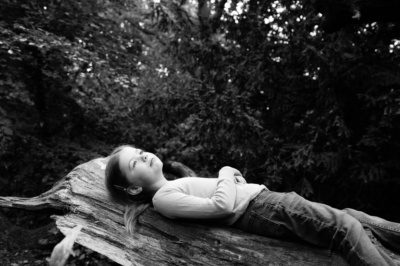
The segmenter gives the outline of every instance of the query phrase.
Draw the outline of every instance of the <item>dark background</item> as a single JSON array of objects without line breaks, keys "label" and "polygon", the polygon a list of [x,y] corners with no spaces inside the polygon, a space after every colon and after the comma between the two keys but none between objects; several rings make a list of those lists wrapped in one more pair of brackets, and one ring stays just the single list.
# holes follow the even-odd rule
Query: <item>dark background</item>
[{"label": "dark background", "polygon": [[[184,1],[162,1],[156,4],[149,1],[39,1],[3,0],[0,5],[0,196],[35,196],[47,190],[58,180],[79,164],[97,157],[106,156],[116,145],[128,143],[157,154],[160,158],[180,161],[193,169],[201,176],[212,176],[225,164],[241,170],[248,182],[262,183],[272,190],[295,191],[311,200],[327,203],[338,208],[351,207],[400,223],[400,28],[398,23],[375,23],[350,25],[334,33],[328,34],[319,29],[323,17],[315,11],[311,1],[216,1],[216,5],[201,5],[197,10]],[[21,226],[38,226],[46,219],[4,209],[7,216]]]}]

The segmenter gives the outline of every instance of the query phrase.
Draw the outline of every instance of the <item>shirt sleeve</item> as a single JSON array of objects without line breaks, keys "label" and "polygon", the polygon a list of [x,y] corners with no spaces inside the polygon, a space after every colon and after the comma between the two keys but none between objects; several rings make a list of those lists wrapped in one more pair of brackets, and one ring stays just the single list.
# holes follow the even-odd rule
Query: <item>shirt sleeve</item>
[{"label": "shirt sleeve", "polygon": [[225,217],[232,213],[234,207],[236,196],[236,186],[233,177],[223,175],[218,178],[216,190],[214,194],[211,198],[205,198],[189,195],[177,190],[170,188],[164,191],[159,195],[153,199],[153,204],[155,209],[164,216],[175,219],[176,218],[202,219],[219,218]]}]

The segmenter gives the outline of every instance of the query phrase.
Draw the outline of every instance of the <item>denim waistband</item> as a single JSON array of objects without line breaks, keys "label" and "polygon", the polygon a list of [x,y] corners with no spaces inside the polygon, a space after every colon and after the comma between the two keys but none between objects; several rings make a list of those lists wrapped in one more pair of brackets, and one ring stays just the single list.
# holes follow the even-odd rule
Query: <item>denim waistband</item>
[{"label": "denim waistband", "polygon": [[253,209],[253,205],[255,204],[262,194],[268,191],[269,193],[269,190],[265,188],[264,188],[250,201],[245,211],[240,217],[232,226],[242,230],[245,230],[247,222],[247,219],[250,214],[251,210]]},{"label": "denim waistband", "polygon": [[257,200],[260,196],[261,194],[267,192],[265,191],[269,191],[269,190],[265,188],[263,189],[257,194],[255,198],[254,198],[249,202],[249,206],[253,203],[257,201]]}]

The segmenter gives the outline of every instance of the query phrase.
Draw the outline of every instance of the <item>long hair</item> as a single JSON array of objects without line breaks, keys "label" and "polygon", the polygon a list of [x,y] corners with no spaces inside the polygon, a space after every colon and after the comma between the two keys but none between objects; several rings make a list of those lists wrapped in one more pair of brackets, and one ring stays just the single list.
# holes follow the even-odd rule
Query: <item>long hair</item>
[{"label": "long hair", "polygon": [[129,233],[133,235],[137,230],[137,226],[138,216],[146,210],[151,204],[152,195],[144,190],[139,194],[134,196],[127,193],[120,188],[128,188],[130,185],[126,177],[119,167],[119,154],[122,149],[126,147],[134,147],[130,145],[123,145],[114,149],[111,154],[105,170],[105,186],[109,193],[111,200],[117,203],[125,205],[124,222],[126,229]]}]

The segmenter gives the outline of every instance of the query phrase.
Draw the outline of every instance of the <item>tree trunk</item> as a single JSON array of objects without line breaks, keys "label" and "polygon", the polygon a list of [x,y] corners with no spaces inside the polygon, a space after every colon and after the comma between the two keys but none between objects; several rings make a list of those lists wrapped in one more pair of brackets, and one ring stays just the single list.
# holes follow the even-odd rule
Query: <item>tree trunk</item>
[{"label": "tree trunk", "polygon": [[337,31],[346,25],[350,24],[359,23],[382,22],[400,22],[400,1],[396,0],[316,0],[314,4],[316,10],[324,15],[324,21],[321,26],[323,30],[329,33]]},{"label": "tree trunk", "polygon": [[147,209],[139,218],[140,228],[135,238],[126,233],[123,223],[123,213],[124,207],[113,203],[109,199],[104,187],[104,170],[108,158],[99,158],[79,166],[74,169],[51,189],[39,196],[31,198],[5,197],[0,197],[0,206],[35,210],[50,208],[68,211],[65,215],[52,215],[57,227],[64,235],[77,225],[82,225],[83,228],[77,239],[78,243],[106,256],[122,265],[317,265],[348,265],[338,254],[332,254],[327,250],[296,242],[268,238],[243,232],[234,228],[222,227],[216,227],[168,219],[160,215],[152,208]]}]

